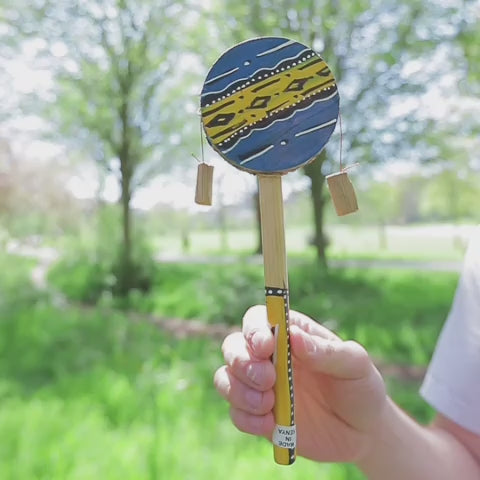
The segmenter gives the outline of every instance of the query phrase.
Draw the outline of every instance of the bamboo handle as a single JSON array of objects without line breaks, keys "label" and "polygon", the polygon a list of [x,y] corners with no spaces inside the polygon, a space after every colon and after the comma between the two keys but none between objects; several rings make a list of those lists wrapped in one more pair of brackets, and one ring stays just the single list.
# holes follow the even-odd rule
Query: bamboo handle
[{"label": "bamboo handle", "polygon": [[264,264],[267,315],[276,339],[276,348],[273,360],[276,372],[274,416],[276,425],[273,435],[272,441],[274,445],[274,458],[277,463],[283,465],[291,465],[296,459],[296,430],[294,420],[294,396],[289,331],[289,298],[286,256],[282,189],[281,176],[275,175],[263,176],[259,175],[259,193]]}]

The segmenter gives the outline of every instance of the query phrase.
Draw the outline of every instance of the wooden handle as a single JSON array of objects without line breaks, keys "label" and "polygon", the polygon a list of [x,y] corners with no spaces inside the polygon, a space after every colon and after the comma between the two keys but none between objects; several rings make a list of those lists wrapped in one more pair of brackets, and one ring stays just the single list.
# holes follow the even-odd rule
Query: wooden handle
[{"label": "wooden handle", "polygon": [[294,396],[289,331],[289,298],[286,256],[282,188],[280,175],[263,176],[259,175],[259,191],[262,237],[264,263],[267,315],[276,339],[276,348],[273,360],[276,372],[274,416],[276,425],[272,439],[274,446],[274,458],[277,463],[283,465],[291,465],[296,459],[296,432],[294,420]]}]

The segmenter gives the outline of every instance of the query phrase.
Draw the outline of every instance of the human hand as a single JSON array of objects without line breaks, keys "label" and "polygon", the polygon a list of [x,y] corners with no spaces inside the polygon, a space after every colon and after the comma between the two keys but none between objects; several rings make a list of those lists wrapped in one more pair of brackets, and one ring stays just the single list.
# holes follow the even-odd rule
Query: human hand
[{"label": "human hand", "polygon": [[[297,454],[317,461],[338,462],[357,462],[368,452],[376,429],[387,403],[387,399],[383,379],[363,347],[352,341],[343,341],[332,332],[301,313],[290,310],[290,337],[293,366],[295,401],[295,421],[297,428]],[[222,349],[226,365],[219,368],[215,374],[214,381],[217,390],[231,405],[230,413],[233,423],[239,430],[271,439],[275,423],[273,415],[275,371],[271,358],[275,348],[274,339],[269,326],[265,307],[257,306],[249,309],[244,316],[242,333],[234,333],[226,337]]]}]

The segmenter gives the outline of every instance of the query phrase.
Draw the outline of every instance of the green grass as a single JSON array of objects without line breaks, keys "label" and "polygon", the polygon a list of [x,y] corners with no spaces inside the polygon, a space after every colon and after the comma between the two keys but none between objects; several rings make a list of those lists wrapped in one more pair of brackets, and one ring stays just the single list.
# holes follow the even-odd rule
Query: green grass
[{"label": "green grass", "polygon": [[[304,261],[293,264],[290,269],[291,307],[304,312],[333,329],[345,338],[354,338],[366,346],[374,356],[393,362],[409,363],[424,365],[429,359],[442,324],[446,317],[453,297],[458,275],[451,273],[380,270],[334,269],[327,273],[323,272],[315,262]],[[153,289],[145,295],[135,292],[126,300],[118,300],[105,293],[101,298],[100,304],[107,306],[120,306],[132,310],[163,316],[190,319],[198,319],[211,323],[226,323],[240,326],[242,315],[249,306],[264,302],[263,291],[263,270],[261,266],[244,264],[218,265],[172,264],[160,264],[156,270]],[[50,279],[68,295],[75,288],[76,271],[64,270],[57,266]],[[75,291],[73,298],[78,299],[82,295]]]},{"label": "green grass", "polygon": [[[350,465],[319,465],[300,458],[293,467],[279,467],[273,464],[271,446],[265,441],[239,433],[230,423],[227,405],[215,392],[212,383],[213,372],[221,363],[220,342],[207,339],[175,339],[151,324],[131,321],[120,311],[111,311],[112,299],[104,294],[98,306],[90,309],[58,305],[44,294],[38,295],[28,285],[26,278],[30,263],[0,257],[0,334],[0,479],[5,480],[158,480],[202,480],[258,478],[271,479],[299,479],[360,480],[364,478]],[[290,267],[291,306],[326,321],[343,336],[359,340],[376,356],[387,362],[426,364],[453,296],[457,275],[449,274],[388,271],[335,270],[327,274],[320,272],[312,262],[304,261]],[[263,300],[262,267],[253,265],[169,265],[160,265],[155,275],[155,287],[147,297],[134,293],[128,305],[167,316],[203,319],[210,322],[227,321],[238,325],[246,307]],[[432,417],[432,411],[418,398],[418,384],[388,379],[389,391],[408,412],[424,422]],[[76,273],[57,269],[52,279],[62,280]]]},{"label": "green grass", "polygon": [[[387,226],[385,230],[386,245],[382,245],[379,227],[372,226],[331,224],[325,227],[330,240],[329,257],[334,258],[345,258],[439,260],[461,260],[464,252],[465,241],[471,228],[470,226],[439,225],[423,225]],[[227,232],[228,250],[223,249],[220,232],[211,230],[191,232],[189,255],[200,255],[250,254],[256,246],[256,233],[251,230],[231,230]],[[313,259],[314,253],[313,248],[308,245],[313,232],[310,227],[289,227],[287,218],[286,239],[287,249],[290,255]],[[160,236],[156,241],[157,249],[165,256],[183,254],[180,233]]]},{"label": "green grass", "polygon": [[383,270],[360,270],[354,269],[334,270],[327,274],[322,274],[311,264],[307,263],[290,268],[291,306],[327,324],[345,338],[351,338],[360,342],[375,356],[391,362],[425,365],[431,356],[440,329],[447,315],[454,293],[458,275],[449,273]]},{"label": "green grass", "polygon": [[[294,262],[290,269],[291,307],[327,324],[345,338],[353,338],[366,346],[373,355],[389,361],[425,365],[431,356],[438,333],[446,317],[453,297],[458,275],[450,273],[385,270],[336,269],[324,273],[315,261]],[[156,269],[152,289],[148,294],[133,292],[127,300],[114,299],[106,292],[101,298],[100,304],[118,306],[137,311],[178,318],[197,319],[212,323],[224,323],[240,325],[243,314],[249,306],[263,302],[263,268],[259,265],[239,264],[219,265],[171,264],[160,264]],[[60,263],[51,274],[51,281],[65,293],[75,299],[81,298],[81,293],[76,291],[77,270],[65,270]]]},{"label": "green grass", "polygon": [[[447,315],[454,293],[458,274],[437,272],[418,272],[413,270],[333,269],[326,273],[313,260],[292,263],[289,271],[292,308],[299,310],[328,325],[345,337],[354,338],[367,346],[374,354],[391,360],[420,364],[425,364],[430,356],[440,328]],[[249,306],[263,302],[263,269],[260,265],[238,264],[168,264],[159,264],[155,271],[152,290],[145,295],[135,290],[127,300],[114,299],[106,291],[101,297],[100,303],[109,306],[120,306],[141,312],[186,319],[194,318],[213,323],[226,323],[239,326],[244,312]],[[74,300],[83,297],[77,289],[77,271],[68,269],[60,263],[53,271],[50,277],[51,282]]]},{"label": "green grass", "polygon": [[324,478],[340,480],[363,478],[347,466],[322,466],[300,459],[293,468],[281,468],[273,464],[271,448],[265,441],[238,433],[229,422],[226,403],[213,391],[212,374],[221,361],[218,343],[207,340],[174,340],[152,325],[132,322],[120,314],[106,316],[102,311],[87,312],[81,309],[54,307],[43,298],[29,304],[15,304],[1,310],[0,334],[0,429],[2,436],[0,447],[0,479],[5,480],[83,480],[98,479],[145,480],[164,479],[181,480],[265,478],[279,479]]}]

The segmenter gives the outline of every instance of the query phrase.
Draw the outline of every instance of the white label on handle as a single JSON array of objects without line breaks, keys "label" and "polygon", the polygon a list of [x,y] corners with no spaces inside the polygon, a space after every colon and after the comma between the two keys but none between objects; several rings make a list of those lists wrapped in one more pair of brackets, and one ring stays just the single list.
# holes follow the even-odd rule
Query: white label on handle
[{"label": "white label on handle", "polygon": [[286,426],[276,425],[273,434],[272,440],[273,444],[279,447],[283,448],[294,449],[296,446],[296,425]]}]

